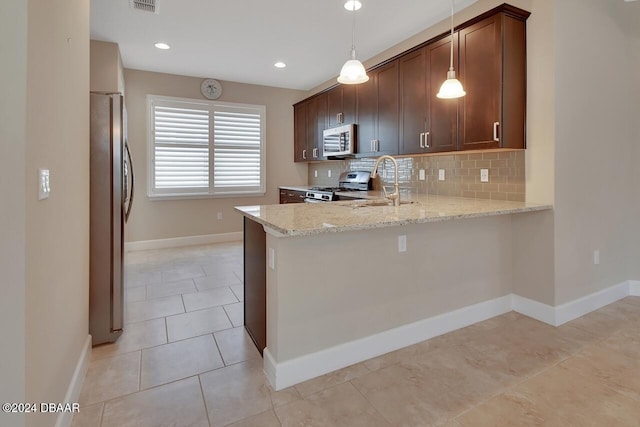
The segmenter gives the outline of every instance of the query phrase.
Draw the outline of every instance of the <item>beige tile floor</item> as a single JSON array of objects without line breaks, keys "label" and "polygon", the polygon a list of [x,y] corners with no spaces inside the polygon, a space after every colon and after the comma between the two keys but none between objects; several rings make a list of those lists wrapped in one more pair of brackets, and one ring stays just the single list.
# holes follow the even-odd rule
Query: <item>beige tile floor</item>
[{"label": "beige tile floor", "polygon": [[341,370],[277,392],[269,386],[262,371],[262,361],[242,327],[242,245],[234,243],[126,254],[126,331],[117,343],[94,348],[87,376],[80,396],[81,412],[74,417],[73,426],[379,426],[640,426],[640,298],[631,296],[558,328],[554,328],[513,312]]}]

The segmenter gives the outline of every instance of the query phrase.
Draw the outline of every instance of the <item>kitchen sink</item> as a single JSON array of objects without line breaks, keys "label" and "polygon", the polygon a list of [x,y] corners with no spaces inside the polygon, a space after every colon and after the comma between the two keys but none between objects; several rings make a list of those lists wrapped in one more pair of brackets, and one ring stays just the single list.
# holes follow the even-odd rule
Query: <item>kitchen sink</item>
[{"label": "kitchen sink", "polygon": [[[393,201],[386,199],[368,199],[364,200],[358,200],[350,202],[347,206],[354,208],[366,207],[385,206],[393,206]],[[417,202],[408,200],[401,200],[400,204],[402,205],[409,204],[413,204]]]}]

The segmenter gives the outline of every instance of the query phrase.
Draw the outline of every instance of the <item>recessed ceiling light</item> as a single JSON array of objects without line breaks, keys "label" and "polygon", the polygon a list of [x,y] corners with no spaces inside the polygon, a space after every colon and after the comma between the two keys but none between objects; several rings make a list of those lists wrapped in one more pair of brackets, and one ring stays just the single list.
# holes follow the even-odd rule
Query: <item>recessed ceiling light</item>
[{"label": "recessed ceiling light", "polygon": [[283,62],[281,62],[279,61],[274,64],[275,67],[280,68],[285,68],[286,66],[287,65]]},{"label": "recessed ceiling light", "polygon": [[[358,10],[362,7],[362,5],[360,1],[356,0],[349,0],[344,4],[344,8],[349,11]],[[354,2],[355,4],[355,9],[354,6]]]},{"label": "recessed ceiling light", "polygon": [[159,49],[166,50],[170,49],[170,46],[168,44],[160,42],[157,43],[156,42],[154,46]]}]

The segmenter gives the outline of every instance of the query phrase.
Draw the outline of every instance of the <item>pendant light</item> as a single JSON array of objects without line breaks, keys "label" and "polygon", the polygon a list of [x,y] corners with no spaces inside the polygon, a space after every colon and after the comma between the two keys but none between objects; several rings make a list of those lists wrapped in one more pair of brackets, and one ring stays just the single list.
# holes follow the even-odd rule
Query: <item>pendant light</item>
[{"label": "pendant light", "polygon": [[445,80],[436,96],[439,98],[448,99],[453,99],[462,97],[466,95],[461,83],[458,79],[456,79],[453,63],[454,28],[454,23],[453,19],[454,15],[454,0],[451,0],[451,42],[450,65],[449,71],[447,73],[447,79]]},{"label": "pendant light", "polygon": [[360,61],[356,59],[355,38],[355,20],[356,2],[353,0],[351,10],[353,14],[352,29],[352,43],[350,59],[346,61],[342,68],[339,76],[337,79],[338,82],[344,84],[358,84],[366,82],[370,79],[369,78],[363,65]]}]

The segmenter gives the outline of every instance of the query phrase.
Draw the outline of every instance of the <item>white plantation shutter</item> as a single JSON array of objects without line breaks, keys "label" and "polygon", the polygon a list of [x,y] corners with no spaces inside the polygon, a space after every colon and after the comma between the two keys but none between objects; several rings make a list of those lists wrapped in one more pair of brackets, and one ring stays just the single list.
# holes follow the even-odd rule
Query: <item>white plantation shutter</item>
[{"label": "white plantation shutter", "polygon": [[214,112],[214,191],[225,192],[233,192],[246,191],[255,192],[260,191],[262,171],[262,114],[259,108],[250,108],[218,107]]},{"label": "white plantation shutter", "polygon": [[153,96],[149,96],[150,128],[150,176],[149,195],[153,197],[252,194],[264,194],[264,140],[265,106],[258,106],[190,100]]},{"label": "white plantation shutter", "polygon": [[187,189],[207,189],[209,185],[209,111],[196,104],[188,106],[168,106],[154,105],[154,126],[155,188],[159,190],[168,189],[174,190]]}]

